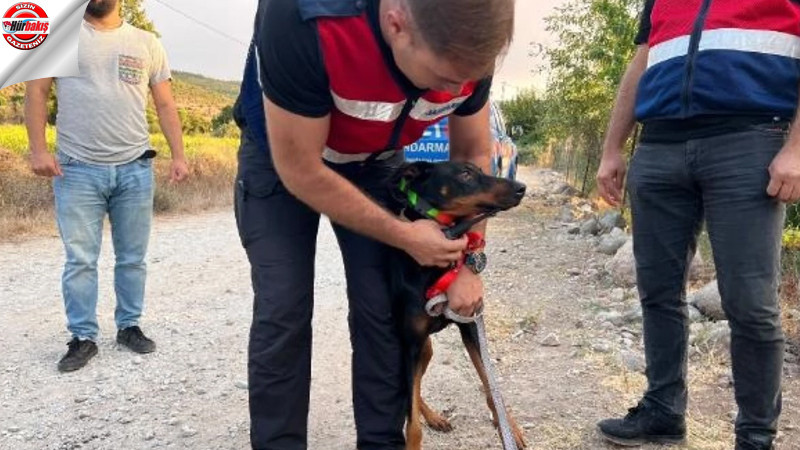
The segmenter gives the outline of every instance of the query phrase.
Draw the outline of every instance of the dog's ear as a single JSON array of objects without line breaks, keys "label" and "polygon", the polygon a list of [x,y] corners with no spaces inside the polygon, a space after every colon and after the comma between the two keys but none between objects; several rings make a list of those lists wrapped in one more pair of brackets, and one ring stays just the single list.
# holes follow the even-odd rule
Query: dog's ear
[{"label": "dog's ear", "polygon": [[421,161],[407,164],[401,169],[401,174],[400,178],[410,181],[425,178],[430,173],[433,168],[433,163]]},{"label": "dog's ear", "polygon": [[424,179],[429,175],[433,168],[433,164],[426,162],[416,162],[412,163],[407,163],[397,169],[391,179],[391,191],[396,199],[400,200],[406,197],[405,191],[409,185],[418,180]]}]

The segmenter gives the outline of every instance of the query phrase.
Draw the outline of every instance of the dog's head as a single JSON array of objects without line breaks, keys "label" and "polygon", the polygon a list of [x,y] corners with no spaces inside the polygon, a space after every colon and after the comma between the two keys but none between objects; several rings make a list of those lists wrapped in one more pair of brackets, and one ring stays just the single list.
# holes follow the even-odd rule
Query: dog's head
[{"label": "dog's head", "polygon": [[525,194],[526,186],[516,181],[484,174],[478,167],[470,163],[454,162],[431,163],[425,162],[414,162],[406,165],[399,169],[395,177],[394,182],[400,198],[408,199],[410,194],[421,199],[440,212],[456,218],[466,218],[481,214],[503,211],[518,206]]}]

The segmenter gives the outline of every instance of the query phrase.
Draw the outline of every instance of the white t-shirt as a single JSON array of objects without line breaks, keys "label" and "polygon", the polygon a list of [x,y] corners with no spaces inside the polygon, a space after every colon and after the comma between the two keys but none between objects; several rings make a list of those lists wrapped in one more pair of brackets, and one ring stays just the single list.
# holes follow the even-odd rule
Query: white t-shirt
[{"label": "white t-shirt", "polygon": [[111,30],[98,30],[84,20],[79,37],[79,49],[78,53],[80,76],[55,79],[58,104],[56,123],[57,131],[57,148],[73,158],[91,163],[115,165],[129,162],[136,159],[150,147],[148,127],[145,110],[150,87],[171,78],[165,51],[155,35],[124,23],[118,28]]}]

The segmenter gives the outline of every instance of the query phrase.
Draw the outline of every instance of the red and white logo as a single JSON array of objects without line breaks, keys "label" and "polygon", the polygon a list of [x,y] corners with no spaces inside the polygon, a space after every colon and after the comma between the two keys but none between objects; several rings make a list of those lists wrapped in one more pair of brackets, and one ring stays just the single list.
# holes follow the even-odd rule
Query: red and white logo
[{"label": "red and white logo", "polygon": [[26,2],[22,2],[14,5],[6,11],[2,18],[2,29],[4,40],[14,47],[20,50],[30,50],[35,48],[42,44],[48,36],[50,25],[48,17],[44,10],[35,3]]}]

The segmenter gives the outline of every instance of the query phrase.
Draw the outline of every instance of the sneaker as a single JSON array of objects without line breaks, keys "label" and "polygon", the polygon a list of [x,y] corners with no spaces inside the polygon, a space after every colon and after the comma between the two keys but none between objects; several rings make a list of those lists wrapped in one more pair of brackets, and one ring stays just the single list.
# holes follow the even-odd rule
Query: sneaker
[{"label": "sneaker", "polygon": [[80,369],[86,365],[90,359],[98,353],[98,349],[96,343],[90,340],[81,340],[75,337],[68,343],[68,350],[58,363],[58,370],[61,372],[71,372]]},{"label": "sneaker", "polygon": [[764,438],[752,437],[752,436],[748,439],[737,435],[736,441],[735,450],[772,450],[775,448],[772,443],[772,438]]},{"label": "sneaker", "polygon": [[599,432],[606,439],[615,444],[625,446],[637,446],[647,443],[672,444],[680,444],[685,441],[686,433],[685,417],[678,415],[674,415],[663,412],[656,408],[647,406],[640,402],[636,407],[630,408],[628,413],[623,419],[607,419],[598,423]]},{"label": "sneaker", "polygon": [[120,344],[137,353],[150,353],[156,351],[156,346],[155,342],[145,336],[139,326],[132,326],[118,331],[116,341]]}]

